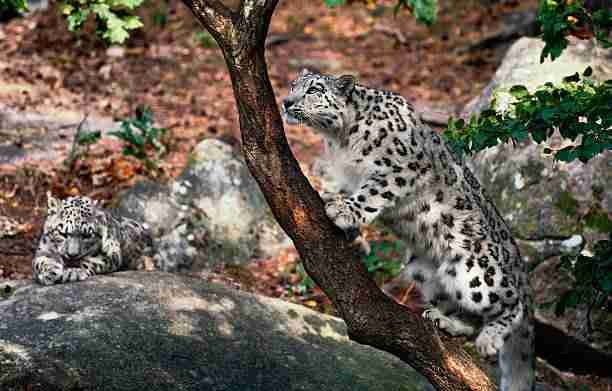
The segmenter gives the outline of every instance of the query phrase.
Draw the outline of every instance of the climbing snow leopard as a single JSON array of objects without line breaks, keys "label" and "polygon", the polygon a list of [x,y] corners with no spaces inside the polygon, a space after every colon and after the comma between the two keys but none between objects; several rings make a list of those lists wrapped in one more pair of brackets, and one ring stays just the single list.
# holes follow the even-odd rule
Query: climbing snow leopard
[{"label": "climbing snow leopard", "polygon": [[33,260],[33,279],[41,284],[46,285],[85,280],[96,274],[108,273],[124,269],[143,269],[144,259],[152,245],[151,235],[143,225],[131,219],[115,216],[99,207],[97,202],[87,197],[71,197],[61,201],[48,194],[48,212],[36,254]]},{"label": "climbing snow leopard", "polygon": [[[463,162],[455,158],[438,134],[422,123],[413,107],[400,95],[356,84],[352,76],[331,77],[304,71],[291,85],[290,93],[282,102],[282,113],[287,123],[303,123],[320,131],[325,138],[326,152],[337,187],[332,193],[323,193],[327,214],[342,230],[354,230],[380,216],[419,255],[406,265],[428,304],[423,316],[434,321],[442,329],[452,335],[469,335],[481,328],[475,342],[480,353],[487,356],[499,355],[502,372],[501,391],[531,391],[534,383],[534,351],[531,295],[524,265],[509,229],[477,180]],[[481,322],[466,322],[458,317],[468,314]]]}]

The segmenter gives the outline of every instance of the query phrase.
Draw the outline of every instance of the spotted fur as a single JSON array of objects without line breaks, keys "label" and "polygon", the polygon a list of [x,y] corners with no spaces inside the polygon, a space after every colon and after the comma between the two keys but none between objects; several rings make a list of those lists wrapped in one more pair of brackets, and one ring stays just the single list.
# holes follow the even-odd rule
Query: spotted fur
[{"label": "spotted fur", "polygon": [[144,269],[144,258],[152,246],[151,236],[143,225],[131,219],[114,216],[98,206],[97,202],[87,197],[71,197],[61,201],[48,194],[48,207],[47,216],[36,254],[33,260],[33,279],[39,283],[45,285],[85,280],[96,274],[103,274],[125,269]]},{"label": "spotted fur", "polygon": [[[501,391],[532,391],[534,383],[534,356],[532,300],[524,263],[508,227],[471,171],[449,151],[441,137],[423,123],[411,105],[399,94],[358,85],[352,76],[331,77],[304,71],[291,85],[291,89],[282,106],[283,116],[288,123],[303,123],[320,131],[325,137],[328,174],[332,176],[336,187],[323,194],[327,214],[341,229],[353,231],[377,218],[381,219],[406,241],[417,256],[407,266],[428,303],[424,316],[452,335],[465,335],[479,331],[476,341],[477,351],[486,356],[498,355],[502,372]],[[464,315],[475,317],[479,322],[465,322]]]}]

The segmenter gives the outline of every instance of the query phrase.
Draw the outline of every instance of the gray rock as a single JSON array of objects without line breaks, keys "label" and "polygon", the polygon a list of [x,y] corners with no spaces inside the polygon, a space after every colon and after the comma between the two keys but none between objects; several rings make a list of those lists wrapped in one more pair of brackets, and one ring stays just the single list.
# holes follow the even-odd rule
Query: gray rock
[{"label": "gray rock", "polygon": [[16,288],[8,295],[0,296],[0,389],[7,391],[27,389],[35,391],[74,390],[118,391],[149,390],[214,390],[257,391],[324,390],[349,391],[426,390],[426,381],[408,366],[391,355],[349,341],[343,321],[290,303],[236,291],[181,275],[158,272],[124,272],[95,278],[85,282],[44,287],[22,282],[8,282]]},{"label": "gray rock", "polygon": [[218,140],[209,139],[201,142],[193,151],[188,165],[178,178],[167,186],[149,182],[140,183],[120,196],[117,207],[119,213],[142,221],[151,228],[156,244],[155,262],[165,271],[208,269],[222,263],[233,263],[244,264],[253,258],[271,256],[292,243],[275,221],[260,190],[240,156],[228,145]]},{"label": "gray rock", "polygon": [[544,63],[540,63],[540,55],[545,44],[541,39],[524,37],[518,40],[510,47],[494,77],[481,94],[470,102],[464,109],[465,114],[476,114],[488,107],[493,97],[496,101],[495,109],[500,111],[507,110],[512,98],[508,91],[513,85],[520,84],[526,86],[530,91],[548,82],[555,84],[561,82],[563,78],[577,72],[581,73],[590,65],[593,69],[593,78],[600,80],[606,80],[612,78],[612,50],[606,50],[595,46],[589,41],[572,40],[568,47],[559,58],[552,62],[548,58]]}]

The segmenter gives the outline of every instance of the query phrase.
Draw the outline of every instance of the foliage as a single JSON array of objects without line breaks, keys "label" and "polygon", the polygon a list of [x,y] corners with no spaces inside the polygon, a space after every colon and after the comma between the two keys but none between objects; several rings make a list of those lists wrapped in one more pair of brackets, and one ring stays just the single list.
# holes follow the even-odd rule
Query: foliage
[{"label": "foliage", "polygon": [[60,5],[61,13],[67,17],[68,25],[68,29],[73,32],[78,30],[87,20],[90,16],[94,17],[96,25],[96,33],[108,43],[123,43],[129,36],[129,31],[144,26],[138,17],[130,13],[142,4],[145,0],[64,0]]},{"label": "foliage", "polygon": [[163,28],[167,25],[168,21],[168,14],[167,3],[164,1],[159,7],[155,9],[151,17],[151,20],[153,24],[159,27]]},{"label": "foliage", "polygon": [[291,293],[294,294],[303,295],[307,292],[316,287],[316,283],[314,281],[306,272],[302,264],[300,262],[297,266],[297,272],[300,277],[299,283],[291,288]]},{"label": "foliage", "polygon": [[79,134],[76,141],[79,145],[84,146],[88,146],[94,144],[100,140],[101,136],[101,132],[98,130],[94,131],[86,131]]},{"label": "foliage", "polygon": [[395,8],[395,13],[399,12],[400,8],[406,8],[410,10],[414,15],[419,22],[429,25],[432,25],[436,20],[438,9],[437,0],[398,0],[398,3]]},{"label": "foliage", "polygon": [[[363,260],[367,270],[377,283],[381,284],[397,276],[401,269],[402,263],[400,259],[400,241],[395,241],[382,240],[380,241],[370,241],[371,252]],[[291,292],[302,295],[314,288],[316,284],[308,275],[305,271],[301,263],[297,267],[297,271],[301,278],[299,283],[291,288]]]},{"label": "foliage", "polygon": [[154,127],[153,114],[150,108],[141,106],[137,108],[135,118],[123,120],[118,131],[109,132],[109,134],[118,138],[124,141],[123,155],[128,156],[132,156],[142,161],[147,169],[157,169],[157,160],[165,151],[165,147],[161,141],[162,136],[167,132],[167,129]]},{"label": "foliage", "polygon": [[472,116],[467,123],[461,119],[450,119],[447,131],[443,134],[455,152],[459,154],[466,153],[471,154],[496,145],[501,142],[518,142],[524,140],[530,135],[536,143],[542,143],[558,128],[562,136],[572,141],[573,145],[557,150],[546,149],[545,152],[553,154],[555,159],[568,162],[576,159],[585,162],[605,150],[612,150],[612,79],[600,84],[588,78],[591,74],[590,66],[584,73],[584,79],[577,73],[566,78],[560,86],[553,86],[550,82],[530,94],[526,87],[518,85],[511,88],[509,92],[515,99],[510,110],[500,113],[494,111],[495,102],[478,116]]},{"label": "foliage", "polygon": [[217,47],[217,44],[215,39],[206,31],[200,31],[196,32],[195,37],[196,41],[205,48],[212,48]]},{"label": "foliage", "polygon": [[0,0],[0,15],[7,13],[15,12],[20,13],[26,11],[28,9],[26,0]]},{"label": "foliage", "polygon": [[541,27],[545,46],[541,55],[541,63],[549,56],[554,60],[558,57],[567,46],[568,42],[566,36],[571,35],[575,35],[581,38],[588,38],[593,36],[605,47],[612,47],[612,42],[607,38],[612,28],[612,11],[605,7],[592,13],[585,7],[583,0],[540,0],[539,9],[537,19]]},{"label": "foliage", "polygon": [[[436,20],[438,9],[438,5],[437,0],[397,0],[395,7],[395,13],[397,14],[402,8],[408,9],[416,18],[420,22],[429,25],[433,24]],[[347,4],[347,0],[323,0],[324,4],[329,7],[334,7]],[[376,4],[377,0],[365,0],[363,1],[369,4]]]},{"label": "foliage", "polygon": [[563,314],[567,308],[575,307],[579,303],[588,303],[590,308],[604,306],[606,302],[612,295],[612,231],[608,240],[602,240],[595,243],[592,256],[580,254],[563,256],[560,267],[573,273],[575,280],[569,290],[560,298],[555,307],[555,311],[558,316]]},{"label": "foliage", "polygon": [[364,258],[364,263],[368,271],[377,282],[381,283],[390,279],[398,275],[400,271],[402,263],[399,259],[400,249],[400,242],[396,241],[386,241],[374,241],[370,242],[371,250],[370,254]]}]

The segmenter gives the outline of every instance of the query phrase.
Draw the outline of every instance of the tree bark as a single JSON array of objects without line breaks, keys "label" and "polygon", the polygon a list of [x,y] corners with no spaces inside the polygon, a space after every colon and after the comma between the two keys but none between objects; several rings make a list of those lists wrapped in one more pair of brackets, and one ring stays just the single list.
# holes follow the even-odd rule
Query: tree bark
[{"label": "tree bark", "polygon": [[182,0],[217,41],[222,50],[228,67],[239,112],[243,151],[247,165],[260,187],[277,221],[292,239],[299,253],[305,269],[329,297],[345,322],[350,339],[394,354],[426,377],[438,390],[451,391],[470,390],[487,391],[496,389],[494,384],[483,371],[461,348],[458,343],[445,336],[439,336],[431,322],[425,322],[419,314],[411,313],[381,292],[369,276],[360,258],[359,249],[345,238],[345,234],[326,217],[323,202],[304,176],[288,145],[272,87],[268,77],[264,53],[265,40],[271,17],[278,0],[241,0],[238,10],[219,0]]}]

